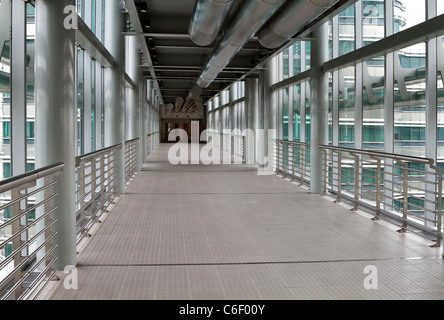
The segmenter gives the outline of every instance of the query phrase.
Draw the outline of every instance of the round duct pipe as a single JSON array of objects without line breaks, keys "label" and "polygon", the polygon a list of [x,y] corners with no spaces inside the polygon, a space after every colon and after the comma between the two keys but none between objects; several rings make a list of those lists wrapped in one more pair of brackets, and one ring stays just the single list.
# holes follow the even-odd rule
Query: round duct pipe
[{"label": "round duct pipe", "polygon": [[207,46],[213,43],[216,39],[223,24],[235,1],[231,0],[197,0],[194,9],[191,22],[189,28],[189,34],[192,41],[198,45],[203,46]]},{"label": "round duct pipe", "polygon": [[258,39],[261,45],[266,48],[273,49],[278,47],[285,43],[288,40],[304,26],[313,20],[337,1],[338,0],[295,0],[290,2],[269,21],[265,25],[258,33]]},{"label": "round duct pipe", "polygon": [[208,87],[218,75],[231,61],[234,57],[278,9],[284,4],[286,0],[244,0],[242,4],[228,29],[224,31],[216,45],[197,83],[199,87],[204,88]]}]

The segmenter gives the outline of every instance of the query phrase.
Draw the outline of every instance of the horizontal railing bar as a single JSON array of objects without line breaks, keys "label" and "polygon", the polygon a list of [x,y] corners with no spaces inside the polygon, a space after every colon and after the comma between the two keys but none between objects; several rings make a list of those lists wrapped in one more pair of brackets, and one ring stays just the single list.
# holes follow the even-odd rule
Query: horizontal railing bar
[{"label": "horizontal railing bar", "polygon": [[0,247],[3,247],[12,240],[19,236],[39,222],[45,218],[54,211],[54,210],[58,208],[56,207],[57,206],[53,207],[49,210],[43,214],[43,215],[24,226],[18,231],[13,234],[6,240],[1,243],[0,242]]},{"label": "horizontal railing bar", "polygon": [[[34,190],[31,192],[25,194],[13,200],[11,200],[5,204],[1,206],[0,205],[0,210],[3,210],[17,203],[27,199],[40,192],[58,183],[56,181],[52,181],[52,182],[39,188]],[[1,225],[0,228],[1,230]]]},{"label": "horizontal railing bar", "polygon": [[[45,232],[53,226],[57,221],[57,219],[53,219],[49,224],[30,239],[14,250],[5,260],[0,263],[0,269],[4,268],[6,265],[14,260],[14,256],[32,243],[36,241],[38,237],[39,237]],[[6,242],[10,242],[9,240]]]},{"label": "horizontal railing bar", "polygon": [[10,279],[10,278],[14,276],[16,272],[22,268],[27,262],[31,260],[31,256],[33,258],[40,250],[48,244],[50,240],[54,237],[56,233],[54,233],[47,239],[37,248],[29,255],[19,263],[14,268],[0,283],[0,287],[4,286]]},{"label": "horizontal railing bar", "polygon": [[432,165],[434,164],[434,160],[430,158],[425,158],[409,156],[402,155],[390,153],[372,151],[355,149],[339,147],[335,147],[326,145],[319,145],[319,148],[324,149],[332,150],[338,152],[344,152],[353,153],[372,156],[385,158],[389,158],[394,160],[407,161],[412,161],[420,163],[424,163]]},{"label": "horizontal railing bar", "polygon": [[[20,278],[20,280],[16,282],[9,292],[3,299],[6,299],[10,297],[15,291],[18,287],[22,285],[25,280],[30,276],[32,272],[30,271],[28,271],[24,276]],[[31,269],[35,270],[37,266],[38,266],[41,264],[42,260],[46,260],[49,257],[56,247],[55,244],[53,247],[49,249],[47,253],[44,255],[40,261],[41,262],[37,264]],[[15,272],[8,276],[14,275]],[[18,265],[20,266],[23,262],[22,262]],[[16,271],[18,270],[13,269]],[[40,247],[39,251],[41,249]]]},{"label": "horizontal railing bar", "polygon": [[[56,257],[53,257],[51,261],[47,262],[45,261],[47,265],[31,283],[28,288],[26,288],[22,294],[18,299],[19,300],[23,300],[25,296],[33,290],[37,283],[39,283],[41,278],[46,275],[47,272],[51,269],[54,264],[58,259],[57,255]],[[34,267],[32,271],[34,271],[36,267],[40,265],[42,261]],[[52,277],[53,276],[49,277],[47,282],[47,284]],[[54,273],[57,271],[56,269]],[[42,259],[40,260],[43,260],[43,256]]]},{"label": "horizontal railing bar", "polygon": [[25,174],[20,175],[4,180],[0,182],[0,194],[7,192],[20,186],[28,184],[28,183],[36,181],[44,177],[49,176],[53,174],[63,170],[65,165],[62,163],[58,163],[53,165],[42,168]]},{"label": "horizontal railing bar", "polygon": [[95,156],[102,154],[107,153],[112,150],[122,149],[122,144],[120,143],[100,150],[83,155],[79,156],[75,158],[76,163],[76,167],[78,167],[80,163],[88,159],[90,159],[94,157]]},{"label": "horizontal railing bar", "polygon": [[0,229],[2,229],[6,227],[8,225],[20,219],[27,214],[53,199],[58,195],[56,194],[52,194],[51,196],[45,199],[22,212],[18,215],[17,215],[12,218],[7,220],[7,221],[0,225]]}]

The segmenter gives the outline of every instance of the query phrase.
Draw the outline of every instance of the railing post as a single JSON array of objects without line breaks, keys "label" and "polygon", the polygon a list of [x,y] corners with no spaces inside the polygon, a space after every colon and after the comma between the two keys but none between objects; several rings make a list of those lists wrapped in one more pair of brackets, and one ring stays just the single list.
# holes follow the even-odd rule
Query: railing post
[{"label": "railing post", "polygon": [[[12,211],[12,218],[14,218],[21,215],[23,211],[21,207],[21,202],[16,202],[18,203],[13,204],[11,209]],[[18,219],[12,223],[12,236],[20,232],[23,218]],[[24,242],[22,233],[20,236],[15,236],[12,242],[13,250],[15,250],[21,246]],[[14,272],[14,283],[18,283],[22,279],[23,275],[22,267]],[[14,187],[11,191],[11,199],[16,199],[22,196],[21,190]],[[23,260],[22,253],[18,252],[14,254],[14,266],[18,266]],[[15,289],[15,297],[16,299],[22,295],[23,291],[22,285]]]},{"label": "railing post", "polygon": [[353,211],[357,211],[359,207],[359,184],[360,180],[359,175],[360,177],[359,171],[360,173],[360,167],[359,163],[360,159],[359,155],[353,154],[355,153],[350,152],[350,153],[354,158],[354,206],[351,210]]},{"label": "railing post", "polygon": [[[442,238],[442,188],[442,175],[443,173],[441,168],[437,167],[435,168],[437,177],[436,181],[437,189],[436,194],[437,192],[437,204],[436,217],[437,239],[435,244],[429,247],[439,247],[441,246]],[[443,256],[444,258],[444,253]]]},{"label": "railing post", "polygon": [[299,150],[300,160],[300,168],[301,172],[300,174],[301,178],[299,186],[300,185],[301,187],[304,183],[305,168],[306,162],[306,153],[307,145],[302,145]]},{"label": "railing post", "polygon": [[377,161],[377,173],[376,192],[376,213],[374,218],[372,218],[373,221],[377,221],[380,220],[381,210],[381,177],[381,159],[376,159]]},{"label": "railing post", "polygon": [[342,191],[342,154],[339,150],[339,152],[337,152],[338,156],[338,183],[337,198],[335,201],[335,203],[337,203],[341,202],[342,194],[341,195]]},{"label": "railing post", "polygon": [[402,193],[403,197],[403,210],[402,225],[401,229],[398,230],[398,232],[403,233],[407,231],[407,222],[408,202],[408,163],[406,162],[400,161],[398,160],[399,163],[403,165],[403,189]]},{"label": "railing post", "polygon": [[327,194],[327,190],[328,166],[328,159],[327,150],[324,149],[323,151],[324,157],[323,169],[324,175],[324,179],[323,192],[322,196],[326,196]]},{"label": "railing post", "polygon": [[291,167],[292,173],[291,182],[293,182],[295,178],[295,149],[295,144],[291,144]]},{"label": "railing post", "polygon": [[288,143],[286,142],[282,142],[282,159],[283,173],[284,171],[282,179],[283,178],[284,180],[287,176],[288,164]]},{"label": "railing post", "polygon": [[278,175],[280,170],[280,144],[281,144],[279,140],[274,140],[276,141],[277,149],[277,158],[276,171],[276,175]]}]

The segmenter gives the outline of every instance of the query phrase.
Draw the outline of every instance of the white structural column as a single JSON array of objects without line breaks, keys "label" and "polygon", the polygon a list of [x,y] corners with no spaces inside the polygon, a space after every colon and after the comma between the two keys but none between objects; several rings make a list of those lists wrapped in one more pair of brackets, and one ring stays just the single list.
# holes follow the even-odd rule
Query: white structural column
[{"label": "white structural column", "polygon": [[328,144],[328,78],[327,73],[323,72],[323,65],[328,59],[328,25],[325,23],[314,31],[311,49],[311,67],[312,71],[311,86],[311,147],[311,178],[310,189],[311,193],[318,194],[322,193],[322,180],[323,164],[322,153],[318,146],[324,144]]},{"label": "white structural column", "polygon": [[139,122],[139,113],[138,96],[139,72],[138,66],[140,61],[139,57],[138,48],[138,37],[130,36],[126,38],[126,71],[128,75],[133,81],[136,85],[134,88],[128,85],[127,91],[127,95],[126,99],[127,103],[127,139],[129,140],[137,138],[139,134],[138,130]]},{"label": "white structural column", "polygon": [[259,79],[247,79],[245,83],[245,109],[247,121],[246,130],[251,129],[252,135],[247,134],[246,139],[246,150],[248,150],[246,154],[246,160],[245,158],[247,164],[255,164],[258,162],[257,153],[257,139],[259,115],[259,97],[258,93]]},{"label": "white structural column", "polygon": [[12,166],[11,171],[12,176],[16,176],[26,172],[26,107],[26,66],[26,3],[22,1],[12,1],[12,31],[11,56],[13,57],[11,60],[11,91],[12,97],[10,110],[12,127],[12,147],[11,162]]},{"label": "white structural column", "polygon": [[112,68],[106,68],[104,77],[105,85],[104,101],[105,115],[104,133],[105,147],[109,147],[118,144],[122,144],[121,152],[117,153],[114,166],[117,173],[116,192],[121,195],[125,190],[125,168],[124,155],[125,133],[125,96],[124,75],[123,73],[125,65],[125,42],[122,33],[124,29],[124,17],[122,11],[121,0],[107,0],[105,8],[105,46],[115,60],[116,65]]},{"label": "white structural column", "polygon": [[128,76],[132,79],[135,84],[135,87],[127,87],[127,140],[139,138],[137,156],[137,169],[140,170],[142,165],[142,161],[141,155],[143,139],[140,135],[140,121],[142,118],[140,111],[139,96],[139,90],[140,86],[139,81],[139,67],[140,61],[138,37],[130,36],[126,38],[126,47],[127,51],[126,56],[126,68]]},{"label": "white structural column", "polygon": [[265,163],[269,170],[273,170],[274,163],[273,160],[273,142],[277,137],[277,93],[271,89],[273,84],[277,82],[276,62],[272,58],[266,65],[266,69],[264,75],[263,88],[264,100],[263,98],[264,108],[264,139],[263,143],[264,149],[264,157],[267,157]]},{"label": "white structural column", "polygon": [[56,252],[58,259],[55,266],[59,269],[69,265],[77,265],[76,242],[75,196],[76,192],[75,179],[75,135],[76,111],[75,98],[75,29],[64,29],[64,10],[67,5],[75,5],[75,0],[38,0],[36,4],[36,29],[35,52],[35,68],[36,115],[37,119],[36,126],[36,167],[40,168],[62,161],[65,165],[63,173],[57,180],[56,191],[58,195],[54,202],[57,209],[53,214],[58,220],[55,226],[57,233],[55,240],[58,246]]}]

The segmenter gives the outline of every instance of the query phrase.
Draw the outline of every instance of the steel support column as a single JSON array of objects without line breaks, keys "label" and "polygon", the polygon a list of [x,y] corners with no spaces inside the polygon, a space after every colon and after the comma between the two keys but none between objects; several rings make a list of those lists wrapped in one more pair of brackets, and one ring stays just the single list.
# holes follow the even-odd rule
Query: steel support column
[{"label": "steel support column", "polygon": [[65,266],[77,264],[76,243],[76,215],[75,153],[76,145],[75,128],[76,119],[75,62],[76,57],[75,44],[75,29],[65,29],[64,24],[65,17],[64,10],[67,5],[74,6],[75,0],[38,0],[36,4],[36,29],[35,52],[35,82],[36,104],[36,116],[38,120],[36,124],[36,168],[44,167],[59,162],[63,162],[65,167],[61,176],[57,178],[58,182],[56,187],[57,197],[53,202],[57,208],[53,215],[59,220],[55,226],[57,233],[55,240],[58,246],[56,252],[58,259],[56,263],[56,268],[64,268]]}]

